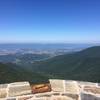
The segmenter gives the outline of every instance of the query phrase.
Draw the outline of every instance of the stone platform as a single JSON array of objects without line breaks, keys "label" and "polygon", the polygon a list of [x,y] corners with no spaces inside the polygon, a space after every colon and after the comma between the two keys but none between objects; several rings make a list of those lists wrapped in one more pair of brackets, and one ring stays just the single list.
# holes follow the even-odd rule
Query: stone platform
[{"label": "stone platform", "polygon": [[18,82],[7,84],[1,84],[0,87],[0,100],[100,100],[100,85],[99,83],[85,82],[69,80],[62,80],[54,79],[50,79],[49,82],[51,83],[41,84],[36,84],[30,85],[29,82]]}]

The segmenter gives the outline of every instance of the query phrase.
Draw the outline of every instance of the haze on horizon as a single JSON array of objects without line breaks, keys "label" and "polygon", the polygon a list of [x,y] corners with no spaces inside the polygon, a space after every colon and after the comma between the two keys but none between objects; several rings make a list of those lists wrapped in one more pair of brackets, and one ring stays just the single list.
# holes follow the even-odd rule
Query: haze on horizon
[{"label": "haze on horizon", "polygon": [[100,0],[0,0],[0,43],[100,43]]}]

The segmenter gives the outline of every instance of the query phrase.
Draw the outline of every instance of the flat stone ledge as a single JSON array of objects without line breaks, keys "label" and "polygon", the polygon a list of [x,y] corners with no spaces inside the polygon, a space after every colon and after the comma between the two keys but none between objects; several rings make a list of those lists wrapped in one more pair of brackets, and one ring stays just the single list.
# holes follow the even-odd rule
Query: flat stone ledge
[{"label": "flat stone ledge", "polygon": [[85,92],[87,92],[95,94],[100,94],[100,87],[87,86],[85,86],[84,89]]},{"label": "flat stone ledge", "polygon": [[51,97],[52,95],[52,93],[51,92],[48,92],[44,93],[40,93],[33,95],[38,98],[41,97]]},{"label": "flat stone ledge", "polygon": [[9,99],[5,99],[8,100],[18,100],[15,98],[7,98]]},{"label": "flat stone ledge", "polygon": [[100,94],[99,96],[90,94],[85,93],[81,93],[81,100],[100,100]]},{"label": "flat stone ledge", "polygon": [[43,84],[36,84],[36,85],[34,84],[30,86],[29,82],[16,82],[8,84],[1,84],[0,87],[0,100],[100,100],[100,83],[84,82],[69,80],[62,80],[54,79],[50,79],[50,85],[49,83]]},{"label": "flat stone ledge", "polygon": [[7,90],[8,84],[1,84],[0,87],[0,98],[6,98],[7,94]]},{"label": "flat stone ledge", "polygon": [[17,100],[29,100],[35,96],[29,96],[25,95],[27,96],[19,97],[18,96]]},{"label": "flat stone ledge", "polygon": [[20,96],[21,95],[27,94],[31,94],[31,88],[29,82],[15,82],[17,83],[13,83],[9,84],[8,95],[8,97]]},{"label": "flat stone ledge", "polygon": [[76,81],[65,81],[65,92],[75,94],[79,94],[80,90],[80,89]]},{"label": "flat stone ledge", "polygon": [[66,96],[72,98],[74,100],[79,100],[80,96],[77,94],[73,94],[65,93],[61,93],[62,96]]},{"label": "flat stone ledge", "polygon": [[77,99],[70,98],[72,97],[62,96],[52,96],[50,100],[75,100]]},{"label": "flat stone ledge", "polygon": [[50,82],[52,91],[55,92],[64,92],[64,80],[51,79],[49,80]]},{"label": "flat stone ledge", "polygon": [[97,86],[98,84],[99,83],[87,82],[81,81],[77,81],[77,83],[81,86]]}]

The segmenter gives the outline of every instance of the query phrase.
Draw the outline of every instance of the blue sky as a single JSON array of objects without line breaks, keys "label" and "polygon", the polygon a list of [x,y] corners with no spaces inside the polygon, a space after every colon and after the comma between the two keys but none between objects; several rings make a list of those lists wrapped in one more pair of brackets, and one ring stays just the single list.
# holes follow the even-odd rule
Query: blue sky
[{"label": "blue sky", "polygon": [[16,42],[21,43],[19,42],[24,43],[28,42],[29,43],[33,42],[54,43],[58,43],[62,42],[67,43],[88,43],[99,42],[100,44],[100,0],[0,0],[0,43],[14,43]]}]

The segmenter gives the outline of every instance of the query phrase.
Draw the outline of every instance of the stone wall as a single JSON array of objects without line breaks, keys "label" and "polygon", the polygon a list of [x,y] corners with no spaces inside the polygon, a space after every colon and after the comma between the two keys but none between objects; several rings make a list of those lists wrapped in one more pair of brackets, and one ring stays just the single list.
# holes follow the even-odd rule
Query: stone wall
[{"label": "stone wall", "polygon": [[41,84],[35,84],[34,86],[34,84],[30,86],[29,82],[18,82],[7,84],[1,84],[0,87],[0,100],[100,100],[100,85],[99,83],[83,82],[79,81],[65,80],[50,79],[49,82],[51,83]]}]

